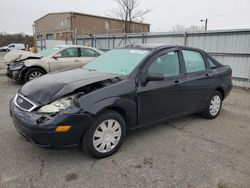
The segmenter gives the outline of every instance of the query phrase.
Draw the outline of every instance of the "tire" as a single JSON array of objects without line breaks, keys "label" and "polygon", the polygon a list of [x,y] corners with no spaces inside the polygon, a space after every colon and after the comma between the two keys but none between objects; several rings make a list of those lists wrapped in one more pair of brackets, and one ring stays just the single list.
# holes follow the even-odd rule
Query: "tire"
[{"label": "tire", "polygon": [[86,130],[82,140],[81,146],[86,152],[86,153],[95,158],[102,158],[107,157],[115,153],[120,147],[125,139],[126,135],[126,124],[122,116],[118,113],[114,111],[106,111],[99,115],[96,119],[94,123]]},{"label": "tire", "polygon": [[40,68],[29,68],[25,74],[24,77],[24,81],[25,83],[29,81],[44,75],[45,73],[46,75],[46,72]]},{"label": "tire", "polygon": [[202,112],[202,116],[208,119],[212,119],[216,118],[219,114],[221,110],[222,104],[222,96],[220,92],[218,91],[214,91],[212,95],[210,97],[206,105],[206,107],[203,113]]}]

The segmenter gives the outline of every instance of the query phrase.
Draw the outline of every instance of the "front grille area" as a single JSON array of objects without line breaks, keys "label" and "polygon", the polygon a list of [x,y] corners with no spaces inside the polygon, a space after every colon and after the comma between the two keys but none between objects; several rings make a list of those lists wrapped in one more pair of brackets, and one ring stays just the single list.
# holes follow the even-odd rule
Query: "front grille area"
[{"label": "front grille area", "polygon": [[25,97],[19,94],[17,94],[14,100],[15,105],[20,109],[26,111],[30,112],[31,111],[37,107],[38,106]]}]

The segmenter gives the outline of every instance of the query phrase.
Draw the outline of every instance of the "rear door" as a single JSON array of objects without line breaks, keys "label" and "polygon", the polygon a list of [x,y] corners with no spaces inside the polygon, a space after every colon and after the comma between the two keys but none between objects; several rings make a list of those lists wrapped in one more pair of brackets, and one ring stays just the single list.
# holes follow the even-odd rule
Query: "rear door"
[{"label": "rear door", "polygon": [[93,50],[94,49],[86,48],[80,48],[80,62],[81,66],[82,66],[86,64],[92,60],[100,55],[100,54]]},{"label": "rear door", "polygon": [[67,48],[63,50],[56,55],[58,57],[56,58],[52,58],[49,60],[50,68],[50,72],[52,72],[58,70],[69,68],[79,68],[80,66],[80,59],[79,48],[78,48],[70,47],[72,48]]},{"label": "rear door", "polygon": [[182,52],[182,56],[184,61],[186,74],[183,80],[183,92],[184,96],[183,109],[184,107],[186,112],[191,111],[195,111],[204,107],[207,99],[210,94],[214,84],[213,85],[213,80],[211,79],[212,73],[210,69],[208,67],[205,59],[202,53],[203,52],[187,49],[183,49]]}]

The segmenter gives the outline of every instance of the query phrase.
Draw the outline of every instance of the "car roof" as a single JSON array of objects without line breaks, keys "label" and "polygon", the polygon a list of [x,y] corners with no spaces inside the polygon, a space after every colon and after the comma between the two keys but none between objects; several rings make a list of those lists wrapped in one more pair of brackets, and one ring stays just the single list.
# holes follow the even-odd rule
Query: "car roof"
[{"label": "car roof", "polygon": [[141,48],[146,49],[153,49],[165,47],[170,47],[168,48],[175,47],[173,45],[159,44],[138,44],[134,45],[128,45],[127,47]]},{"label": "car roof", "polygon": [[54,48],[66,49],[67,48],[85,48],[93,50],[99,53],[99,54],[103,54],[104,52],[103,51],[96,48],[90,46],[76,45],[55,45]]},{"label": "car roof", "polygon": [[53,47],[64,48],[73,47],[78,48],[82,47],[87,48],[93,48],[89,46],[75,45],[56,45]]},{"label": "car roof", "polygon": [[126,48],[130,48],[145,49],[149,50],[162,49],[164,48],[167,49],[180,47],[178,48],[186,48],[186,49],[202,51],[201,49],[191,47],[178,45],[171,45],[163,44],[159,44],[155,43],[157,44],[142,44],[130,45],[126,46]]}]

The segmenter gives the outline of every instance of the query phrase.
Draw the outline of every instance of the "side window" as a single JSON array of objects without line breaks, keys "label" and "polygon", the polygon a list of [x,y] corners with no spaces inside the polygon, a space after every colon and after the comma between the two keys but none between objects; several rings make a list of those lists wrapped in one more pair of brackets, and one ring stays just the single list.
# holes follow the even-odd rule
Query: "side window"
[{"label": "side window", "polygon": [[217,67],[215,63],[208,57],[207,59],[209,63],[211,69],[215,69]]},{"label": "side window", "polygon": [[205,62],[202,56],[199,52],[187,50],[182,50],[185,62],[186,70],[187,73],[189,73],[201,71],[206,69],[205,64]]},{"label": "side window", "polygon": [[62,58],[74,57],[78,57],[78,48],[66,48],[68,49],[64,49],[64,50],[60,52]]},{"label": "side window", "polygon": [[81,57],[95,57],[100,55],[98,54],[93,50],[85,48],[80,48],[80,51]]},{"label": "side window", "polygon": [[158,74],[162,74],[166,77],[178,75],[180,74],[180,67],[179,63],[178,52],[170,52],[168,53],[158,57],[151,65],[148,70],[148,73]]}]

